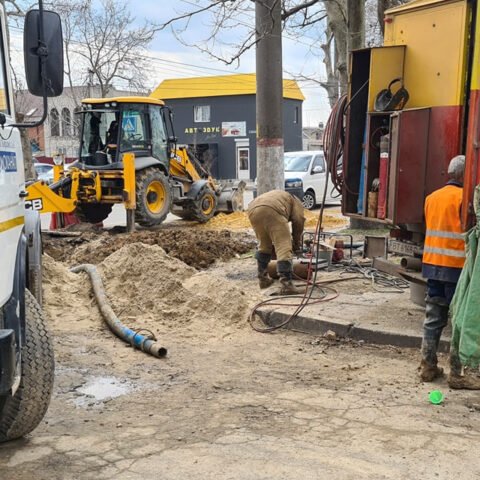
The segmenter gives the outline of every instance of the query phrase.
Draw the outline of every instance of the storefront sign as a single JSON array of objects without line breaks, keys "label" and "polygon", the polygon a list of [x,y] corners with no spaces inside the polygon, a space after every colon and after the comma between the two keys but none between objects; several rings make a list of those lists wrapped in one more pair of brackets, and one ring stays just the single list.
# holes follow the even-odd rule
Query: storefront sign
[{"label": "storefront sign", "polygon": [[208,126],[204,127],[187,127],[184,132],[185,134],[206,133],[220,133],[220,127],[218,126]]},{"label": "storefront sign", "polygon": [[222,137],[239,137],[246,136],[246,122],[222,122]]}]

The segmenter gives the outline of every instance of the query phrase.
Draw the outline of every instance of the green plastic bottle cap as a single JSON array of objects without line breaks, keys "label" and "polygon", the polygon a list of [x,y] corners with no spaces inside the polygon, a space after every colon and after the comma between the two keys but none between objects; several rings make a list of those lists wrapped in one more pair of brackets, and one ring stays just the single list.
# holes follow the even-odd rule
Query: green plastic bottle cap
[{"label": "green plastic bottle cap", "polygon": [[439,390],[434,390],[429,393],[429,399],[431,403],[436,405],[442,403],[444,399],[443,393]]}]

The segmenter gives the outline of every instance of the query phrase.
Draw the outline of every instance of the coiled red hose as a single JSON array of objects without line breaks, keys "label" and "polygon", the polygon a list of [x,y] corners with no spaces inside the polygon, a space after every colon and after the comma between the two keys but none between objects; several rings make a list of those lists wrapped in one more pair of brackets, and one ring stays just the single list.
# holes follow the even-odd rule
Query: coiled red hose
[{"label": "coiled red hose", "polygon": [[325,127],[323,139],[323,146],[324,154],[327,166],[327,172],[336,191],[341,195],[344,184],[344,170],[342,162],[343,156],[343,149],[345,137],[344,115],[347,104],[347,95],[343,95],[333,107]]}]

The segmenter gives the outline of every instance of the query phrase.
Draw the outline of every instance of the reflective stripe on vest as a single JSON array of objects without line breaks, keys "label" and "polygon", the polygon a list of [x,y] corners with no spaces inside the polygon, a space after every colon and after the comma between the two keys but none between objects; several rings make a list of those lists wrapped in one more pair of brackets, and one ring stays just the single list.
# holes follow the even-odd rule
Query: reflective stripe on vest
[{"label": "reflective stripe on vest", "polygon": [[423,258],[423,262],[428,264],[453,268],[462,268],[465,260],[465,245],[464,236],[461,226],[460,213],[463,194],[462,188],[452,185],[447,185],[428,196],[425,203],[425,218],[427,226]]},{"label": "reflective stripe on vest", "polygon": [[445,238],[463,240],[465,239],[465,234],[463,233],[459,233],[447,231],[435,230],[427,230],[426,233],[427,236],[432,236],[441,238]]},{"label": "reflective stripe on vest", "polygon": [[450,256],[461,258],[465,258],[465,252],[463,251],[451,249],[442,248],[430,247],[426,246],[425,248],[424,246],[424,252]]}]

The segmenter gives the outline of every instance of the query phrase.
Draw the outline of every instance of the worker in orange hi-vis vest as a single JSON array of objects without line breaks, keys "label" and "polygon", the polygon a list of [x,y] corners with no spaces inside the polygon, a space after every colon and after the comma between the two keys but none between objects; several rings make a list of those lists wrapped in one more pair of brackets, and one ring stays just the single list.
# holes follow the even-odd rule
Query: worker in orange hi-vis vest
[{"label": "worker in orange hi-vis vest", "polygon": [[463,181],[465,166],[465,158],[462,154],[453,158],[449,163],[448,172],[449,179],[445,187],[435,191],[426,198],[425,209],[426,234],[423,257],[422,274],[427,280],[427,286],[426,307],[423,338],[421,351],[422,357],[420,368],[420,376],[422,381],[429,382],[443,374],[443,369],[438,367],[437,351],[442,331],[448,322],[449,306],[454,294],[459,277],[465,261],[465,241],[460,218],[463,193]]}]

